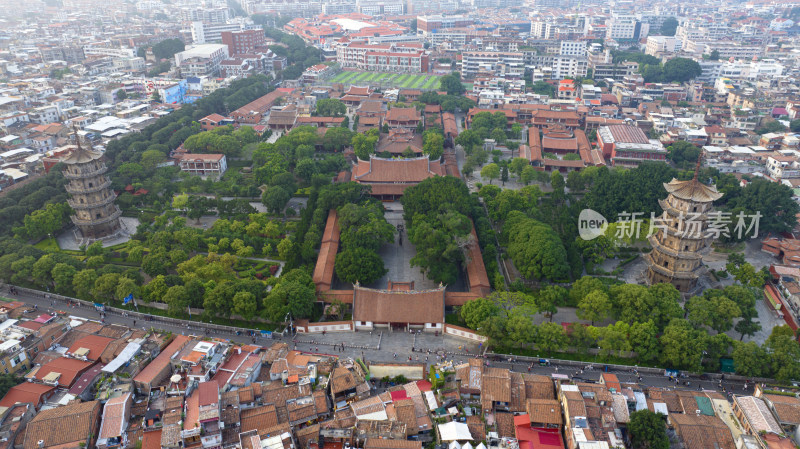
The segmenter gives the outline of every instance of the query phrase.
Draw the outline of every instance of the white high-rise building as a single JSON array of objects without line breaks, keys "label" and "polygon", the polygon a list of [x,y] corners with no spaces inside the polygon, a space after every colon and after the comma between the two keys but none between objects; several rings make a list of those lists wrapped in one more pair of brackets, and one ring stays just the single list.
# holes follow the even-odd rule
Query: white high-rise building
[{"label": "white high-rise building", "polygon": [[587,50],[587,45],[586,41],[561,41],[559,54],[563,56],[586,56]]}]

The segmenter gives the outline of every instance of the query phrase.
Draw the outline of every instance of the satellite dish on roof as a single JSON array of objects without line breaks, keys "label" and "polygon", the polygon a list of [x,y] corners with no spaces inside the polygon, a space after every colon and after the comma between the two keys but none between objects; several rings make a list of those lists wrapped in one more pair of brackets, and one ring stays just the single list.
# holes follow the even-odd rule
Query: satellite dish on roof
[{"label": "satellite dish on roof", "polygon": [[178,383],[181,379],[181,378],[180,374],[176,374],[172,376],[171,375],[170,381],[173,383]]}]

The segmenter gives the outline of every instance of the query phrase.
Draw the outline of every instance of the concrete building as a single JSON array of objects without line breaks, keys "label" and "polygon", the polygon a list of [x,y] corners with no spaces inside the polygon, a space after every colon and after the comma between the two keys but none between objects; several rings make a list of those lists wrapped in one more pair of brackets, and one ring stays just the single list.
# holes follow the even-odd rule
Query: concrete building
[{"label": "concrete building", "polygon": [[229,58],[228,46],[220,44],[205,44],[194,46],[184,51],[175,54],[176,65],[180,68],[182,77],[193,77],[214,76],[218,75],[220,63],[224,60]]},{"label": "concrete building", "polygon": [[563,56],[585,56],[587,52],[587,45],[586,41],[560,41],[560,47],[559,54]]},{"label": "concrete building", "polygon": [[513,79],[518,79],[523,77],[525,69],[524,63],[523,54],[518,52],[501,52],[486,51],[482,52],[462,52],[462,75],[466,78],[473,78],[479,75],[487,75]]},{"label": "concrete building", "polygon": [[417,33],[425,35],[431,33],[440,32],[446,29],[467,27],[474,24],[474,19],[467,17],[461,16],[426,15],[428,16],[417,16]]},{"label": "concrete building", "polygon": [[78,230],[77,237],[86,243],[115,235],[121,231],[121,225],[119,219],[122,211],[113,203],[117,196],[110,187],[112,183],[105,174],[107,170],[105,163],[100,160],[103,154],[90,148],[83,148],[77,135],[78,143],[77,149],[67,158],[62,161],[66,167],[63,171],[64,176],[68,181],[65,187],[67,191],[71,196],[68,203],[75,213],[71,218]]},{"label": "concrete building", "polygon": [[618,40],[625,41],[638,40],[647,36],[649,29],[649,24],[638,21],[636,17],[631,15],[620,15],[614,14],[612,17],[606,20],[606,33],[605,38],[608,40]]},{"label": "concrete building", "polygon": [[182,154],[177,160],[179,166],[182,171],[195,175],[218,179],[224,174],[227,169],[227,164],[225,154]]},{"label": "concrete building", "polygon": [[257,47],[266,47],[266,38],[263,30],[245,30],[241,31],[225,31],[221,32],[221,38],[222,44],[227,46],[229,55],[236,55],[248,53],[252,53]]},{"label": "concrete building", "polygon": [[662,55],[674,53],[680,49],[681,42],[676,38],[667,36],[647,36],[646,47],[645,53],[654,56],[659,57]]},{"label": "concrete building", "polygon": [[354,42],[344,46],[340,46],[337,50],[337,62],[344,68],[353,68],[370,71],[378,71],[398,73],[426,73],[429,68],[429,60],[428,53],[420,43],[369,44],[360,42]]},{"label": "concrete building", "polygon": [[598,145],[602,150],[606,160],[611,160],[612,164],[628,167],[634,167],[645,161],[665,161],[667,151],[659,141],[647,137],[641,129],[632,125],[613,125],[600,127],[597,133]]},{"label": "concrete building", "polygon": [[675,179],[663,185],[669,194],[667,199],[659,202],[664,212],[655,226],[658,230],[655,234],[648,237],[653,248],[652,252],[644,258],[648,266],[647,277],[648,284],[671,283],[680,291],[686,293],[694,289],[699,276],[698,272],[702,265],[702,257],[700,252],[708,246],[706,235],[706,220],[713,207],[712,202],[722,197],[715,187],[699,183],[696,172],[693,180],[679,181]]},{"label": "concrete building", "polygon": [[244,24],[240,22],[236,23],[209,23],[196,21],[191,24],[192,40],[194,44],[201,44],[219,42],[222,40],[222,33],[227,32],[238,32],[244,30]]}]

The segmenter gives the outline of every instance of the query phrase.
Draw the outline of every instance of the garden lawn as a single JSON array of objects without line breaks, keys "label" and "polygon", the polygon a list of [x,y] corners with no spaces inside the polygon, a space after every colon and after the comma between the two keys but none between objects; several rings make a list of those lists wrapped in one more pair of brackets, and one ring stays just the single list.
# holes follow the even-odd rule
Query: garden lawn
[{"label": "garden lawn", "polygon": [[439,77],[437,76],[432,76],[423,84],[422,88],[425,89],[434,89],[439,87]]},{"label": "garden lawn", "polygon": [[60,251],[56,238],[48,238],[41,241],[33,246],[38,249],[49,252],[56,252]]},{"label": "garden lawn", "polygon": [[345,82],[351,78],[355,73],[356,72],[343,71],[335,76],[332,80],[332,82],[338,83]]},{"label": "garden lawn", "polygon": [[351,82],[360,82],[365,80],[372,74],[369,72],[362,72],[357,76],[354,78],[353,78]]}]

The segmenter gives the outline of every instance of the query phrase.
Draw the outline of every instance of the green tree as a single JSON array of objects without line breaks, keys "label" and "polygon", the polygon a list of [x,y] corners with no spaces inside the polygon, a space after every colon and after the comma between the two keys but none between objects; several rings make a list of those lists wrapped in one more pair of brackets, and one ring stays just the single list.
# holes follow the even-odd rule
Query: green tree
[{"label": "green tree", "polygon": [[624,322],[619,321],[611,325],[604,327],[590,327],[590,333],[593,333],[598,341],[598,345],[600,348],[600,353],[607,356],[612,354],[631,351],[631,345],[628,338],[630,331],[630,326]]},{"label": "green tree", "polygon": [[233,297],[233,311],[246,320],[250,320],[255,316],[258,306],[256,298],[254,294],[246,291],[238,291]]},{"label": "green tree", "polygon": [[794,333],[790,327],[785,325],[774,327],[770,335],[765,343],[765,347],[770,356],[771,360],[772,376],[776,379],[782,381],[786,381],[800,378],[800,346]]},{"label": "green tree", "polygon": [[769,368],[769,364],[764,362],[770,357],[766,350],[754,342],[740,343],[735,344],[732,356],[735,369],[737,374],[750,377],[762,377],[770,375]]},{"label": "green tree", "polygon": [[723,296],[716,296],[709,298],[705,296],[701,297],[694,297],[690,299],[687,305],[688,317],[689,322],[696,326],[707,326],[719,333],[729,331],[733,326],[733,319],[741,315],[741,311],[735,302]]},{"label": "green tree", "polygon": [[666,326],[660,339],[662,347],[662,351],[660,359],[662,364],[667,367],[675,369],[684,369],[696,372],[701,372],[701,364],[702,352],[704,349],[704,332],[695,329],[688,321],[676,317]]},{"label": "green tree", "polygon": [[327,117],[340,117],[346,115],[347,107],[340,99],[321,99],[316,101],[316,115]]},{"label": "green tree", "polygon": [[120,277],[115,291],[115,299],[122,301],[126,297],[131,294],[138,296],[138,287],[135,281],[127,277]]},{"label": "green tree", "polygon": [[522,126],[518,123],[514,123],[511,128],[510,135],[512,140],[513,139],[521,139],[522,137],[521,132],[522,134]]},{"label": "green tree", "polygon": [[740,334],[740,341],[742,341],[745,336],[753,336],[763,328],[759,322],[755,321],[748,317],[749,318],[744,318],[738,321],[734,327],[734,330]]},{"label": "green tree", "polygon": [[29,238],[36,239],[50,235],[62,228],[69,216],[71,210],[67,204],[55,204],[51,203],[46,205],[44,209],[37,210],[28,215],[23,218],[23,227],[25,235]]},{"label": "green tree", "polygon": [[271,213],[280,213],[286,206],[286,205],[291,198],[291,193],[281,186],[274,186],[268,188],[262,195],[262,203]]},{"label": "green tree", "polygon": [[517,312],[510,315],[506,321],[506,331],[508,335],[508,340],[517,345],[521,345],[532,342],[536,333],[536,327],[529,316],[523,313]]},{"label": "green tree", "polygon": [[681,294],[672,284],[666,283],[660,283],[652,285],[647,289],[653,302],[647,306],[650,311],[650,315],[638,321],[643,322],[651,319],[659,330],[663,329],[673,318],[678,318],[683,315],[683,311],[680,305],[681,298]]},{"label": "green tree", "polygon": [[658,332],[658,327],[651,321],[644,323],[635,323],[630,327],[630,331],[628,336],[632,351],[636,352],[639,360],[646,361],[656,360],[660,353],[660,344],[657,336]]},{"label": "green tree", "polygon": [[523,276],[532,279],[564,280],[568,277],[569,269],[566,250],[557,234],[547,225],[538,221],[524,217],[521,212],[512,212],[507,219],[503,227],[503,233],[508,236],[508,253]]},{"label": "green tree", "polygon": [[500,174],[500,169],[498,165],[494,163],[490,163],[483,167],[480,173],[482,178],[485,178],[489,180],[491,185],[493,180],[499,178]]},{"label": "green tree", "polygon": [[389,271],[384,266],[383,260],[377,253],[369,249],[362,247],[354,247],[341,252],[336,256],[335,267],[337,276],[344,281],[353,284],[357,282],[367,285],[379,279]]},{"label": "green tree", "polygon": [[496,142],[501,145],[505,144],[507,137],[505,130],[502,128],[498,127],[493,129],[490,134],[490,138]]},{"label": "green tree", "polygon": [[357,157],[362,160],[369,160],[371,154],[375,153],[375,146],[378,140],[378,137],[373,135],[355,134],[352,138],[352,146]]},{"label": "green tree", "polygon": [[665,420],[663,416],[646,409],[631,413],[629,422],[627,426],[630,436],[632,449],[670,449],[670,442],[666,432]]},{"label": "green tree", "polygon": [[519,178],[521,177],[523,171],[526,167],[530,166],[530,162],[524,158],[517,157],[512,160],[509,165],[510,170],[513,174]]},{"label": "green tree", "polygon": [[697,61],[687,58],[673,58],[666,62],[663,67],[664,76],[667,82],[671,82],[675,81],[682,82],[686,82],[702,74],[702,69]]},{"label": "green tree", "polygon": [[365,204],[345,204],[338,209],[339,225],[341,232],[340,239],[345,249],[361,247],[377,252],[383,244],[393,242],[396,229],[385,219],[383,207],[380,203],[372,201]]},{"label": "green tree", "polygon": [[279,283],[270,293],[265,301],[265,310],[268,314],[268,318],[274,322],[282,322],[286,313],[290,313],[294,319],[310,317],[313,312],[313,304],[316,298],[314,288],[300,282],[292,281],[285,281]]},{"label": "green tree", "polygon": [[186,310],[190,302],[190,298],[186,287],[182,285],[175,285],[168,288],[161,300],[168,305],[167,312],[172,316],[179,316]]},{"label": "green tree", "polygon": [[41,285],[48,286],[52,285],[53,281],[51,273],[56,263],[55,258],[50,254],[45,254],[38,259],[32,266],[31,274],[35,281]]},{"label": "green tree", "polygon": [[563,350],[567,347],[568,340],[567,336],[562,326],[556,323],[547,322],[540,325],[536,328],[535,343],[540,350],[550,352]]},{"label": "green tree", "polygon": [[123,89],[118,89],[115,93],[114,95],[118,101],[122,101],[127,100],[128,96],[127,92]]},{"label": "green tree", "polygon": [[460,312],[461,317],[469,328],[473,329],[477,329],[488,319],[499,314],[500,310],[498,306],[491,300],[484,298],[479,298],[467,302],[461,307]]},{"label": "green tree", "polygon": [[544,81],[538,81],[532,85],[532,91],[538,95],[546,95],[554,99],[556,90],[553,85]]},{"label": "green tree", "polygon": [[72,281],[72,287],[78,297],[82,299],[89,299],[91,290],[93,288],[98,276],[95,270],[91,269],[83,269],[75,274]]},{"label": "green tree", "polygon": [[63,263],[56,263],[51,271],[51,276],[55,285],[55,291],[61,294],[70,294],[73,290],[73,280],[77,273],[77,269],[69,264]]},{"label": "green tree", "polygon": [[607,293],[608,291],[603,283],[600,279],[590,276],[584,276],[573,283],[569,293],[570,303],[576,306],[590,293],[596,290]]},{"label": "green tree", "polygon": [[447,92],[448,95],[459,96],[464,94],[466,90],[461,82],[460,76],[457,72],[452,74],[440,77],[440,89]]},{"label": "green tree", "polygon": [[99,301],[109,301],[113,300],[121,276],[117,273],[105,273],[97,278],[91,291],[92,297]]},{"label": "green tree", "polygon": [[424,135],[423,154],[428,155],[430,160],[438,160],[442,157],[443,153],[444,145],[444,139],[442,135],[438,133],[431,132]]},{"label": "green tree", "polygon": [[159,59],[167,59],[172,58],[174,54],[185,50],[185,44],[180,39],[174,38],[161,41],[152,46],[152,51],[154,56]]},{"label": "green tree", "polygon": [[613,306],[607,294],[600,290],[593,290],[586,295],[578,304],[577,316],[581,319],[590,321],[593,326],[595,321],[604,321],[610,314]]},{"label": "green tree", "polygon": [[664,36],[675,36],[676,31],[679,24],[678,20],[673,17],[669,17],[664,21],[660,30],[660,34]]},{"label": "green tree", "polygon": [[558,311],[557,305],[565,305],[567,301],[568,292],[565,288],[555,285],[548,285],[537,293],[533,299],[536,310],[540,313],[549,315],[549,321],[552,322],[554,314]]}]

